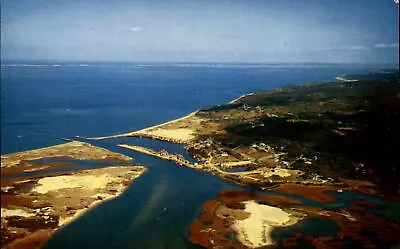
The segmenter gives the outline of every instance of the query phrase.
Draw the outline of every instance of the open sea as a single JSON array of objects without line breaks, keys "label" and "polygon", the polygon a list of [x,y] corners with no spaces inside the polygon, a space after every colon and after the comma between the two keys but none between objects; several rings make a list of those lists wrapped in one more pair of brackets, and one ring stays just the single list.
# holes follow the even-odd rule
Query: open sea
[{"label": "open sea", "polygon": [[[313,64],[285,65],[242,65],[228,64],[224,65],[204,64],[117,64],[113,65],[99,64],[54,66],[42,64],[42,66],[16,65],[1,65],[1,154],[10,153],[62,143],[58,138],[73,138],[77,135],[88,137],[110,135],[132,131],[180,117],[201,108],[228,102],[246,93],[281,87],[285,85],[326,81],[334,81],[335,76],[372,72],[376,71],[382,67],[370,65]],[[149,171],[128,187],[120,197],[103,203],[57,232],[45,247],[57,249],[70,248],[123,248],[164,249],[200,248],[187,241],[189,228],[192,221],[200,215],[202,203],[217,196],[220,191],[226,189],[243,188],[208,174],[175,165],[176,164],[117,147],[117,143],[128,143],[157,148],[162,148],[183,153],[183,146],[145,139],[133,138],[121,138],[90,142],[97,145],[134,157],[134,164],[144,165],[148,167]],[[375,198],[359,194],[345,192],[339,195],[336,202],[323,205],[327,208],[344,208],[356,199],[365,199],[375,202],[383,202]],[[312,205],[322,205],[300,197],[292,196]],[[320,229],[316,226],[302,225],[303,229]],[[97,164],[83,164],[82,168],[97,167]]]}]

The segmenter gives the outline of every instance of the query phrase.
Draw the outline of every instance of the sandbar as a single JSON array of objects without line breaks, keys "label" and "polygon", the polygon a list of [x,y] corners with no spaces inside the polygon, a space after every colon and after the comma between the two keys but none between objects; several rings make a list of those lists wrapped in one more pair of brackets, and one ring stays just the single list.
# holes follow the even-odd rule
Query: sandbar
[{"label": "sandbar", "polygon": [[85,142],[75,141],[70,142],[61,144],[53,146],[37,149],[14,153],[9,154],[1,155],[1,167],[2,169],[20,165],[20,167],[22,162],[27,161],[38,160],[44,158],[68,158],[80,160],[102,160],[106,161],[127,162],[133,159],[128,156],[113,152],[104,148],[98,147]]},{"label": "sandbar", "polygon": [[195,137],[191,134],[195,133],[189,128],[182,128],[168,129],[164,129],[166,126],[179,123],[179,122],[190,118],[196,115],[198,110],[187,115],[174,120],[173,120],[160,124],[135,131],[121,134],[99,137],[93,137],[91,138],[81,137],[90,140],[101,140],[113,138],[132,136],[144,136],[157,139],[164,140],[169,140],[170,142],[185,143],[190,141]]}]

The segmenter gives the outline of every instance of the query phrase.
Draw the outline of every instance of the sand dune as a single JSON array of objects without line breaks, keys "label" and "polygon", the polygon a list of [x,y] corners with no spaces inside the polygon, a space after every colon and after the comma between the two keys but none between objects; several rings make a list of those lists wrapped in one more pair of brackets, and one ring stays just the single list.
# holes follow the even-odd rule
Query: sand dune
[{"label": "sand dune", "polygon": [[290,214],[286,212],[279,208],[271,206],[259,204],[254,201],[244,201],[245,207],[244,211],[250,214],[250,216],[243,220],[237,220],[232,227],[238,233],[238,237],[241,243],[251,248],[255,248],[275,244],[271,237],[271,233],[275,226],[287,226],[296,223],[298,219],[295,218],[293,219]]}]

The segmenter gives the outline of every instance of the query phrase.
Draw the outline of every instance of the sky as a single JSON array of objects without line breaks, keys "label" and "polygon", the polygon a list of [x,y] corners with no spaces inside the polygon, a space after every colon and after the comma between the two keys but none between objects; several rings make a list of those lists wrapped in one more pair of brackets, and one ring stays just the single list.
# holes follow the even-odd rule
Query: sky
[{"label": "sky", "polygon": [[392,0],[135,0],[1,0],[1,61],[11,60],[108,61],[204,62],[306,63],[398,63],[399,42],[398,37],[399,21],[398,12],[399,4]]}]

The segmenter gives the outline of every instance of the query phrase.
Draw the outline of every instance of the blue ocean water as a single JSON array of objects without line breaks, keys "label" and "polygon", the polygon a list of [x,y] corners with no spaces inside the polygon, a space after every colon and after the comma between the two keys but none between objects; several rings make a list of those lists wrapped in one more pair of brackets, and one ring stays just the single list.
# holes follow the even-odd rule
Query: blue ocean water
[{"label": "blue ocean water", "polygon": [[284,85],[333,80],[335,76],[374,70],[374,66],[352,65],[243,65],[164,65],[160,64],[148,65],[118,65],[66,66],[62,67],[46,66],[41,67],[25,66],[2,66],[1,71],[1,154],[47,146],[57,143],[59,137],[90,136],[101,136],[125,132],[142,128],[179,117],[200,108],[227,102],[245,93],[280,87]]},{"label": "blue ocean water", "polygon": [[[52,67],[34,67],[24,66],[2,67],[1,78],[1,131],[2,154],[51,145],[62,142],[57,138],[64,137],[72,138],[77,135],[86,136],[103,136],[135,130],[176,118],[203,107],[224,103],[246,93],[280,87],[284,85],[334,80],[334,76],[375,71],[377,67],[360,65],[199,65],[120,65]],[[119,138],[92,142],[96,145],[134,157],[134,164],[145,165],[150,170],[131,185],[126,190],[120,197],[103,203],[57,232],[44,248],[155,248],[199,248],[187,241],[190,224],[201,212],[202,205],[205,201],[216,197],[220,191],[225,189],[244,188],[207,174],[180,166],[173,163],[117,147],[118,143],[132,143],[158,149],[165,148],[174,152],[182,152],[184,146],[146,139],[130,138]],[[374,202],[381,202],[376,198],[345,193],[336,193],[338,200],[324,207],[329,208],[343,208],[356,199],[367,199]],[[291,196],[308,205],[322,205],[300,197]],[[82,167],[94,167],[99,166],[85,163]]]}]

